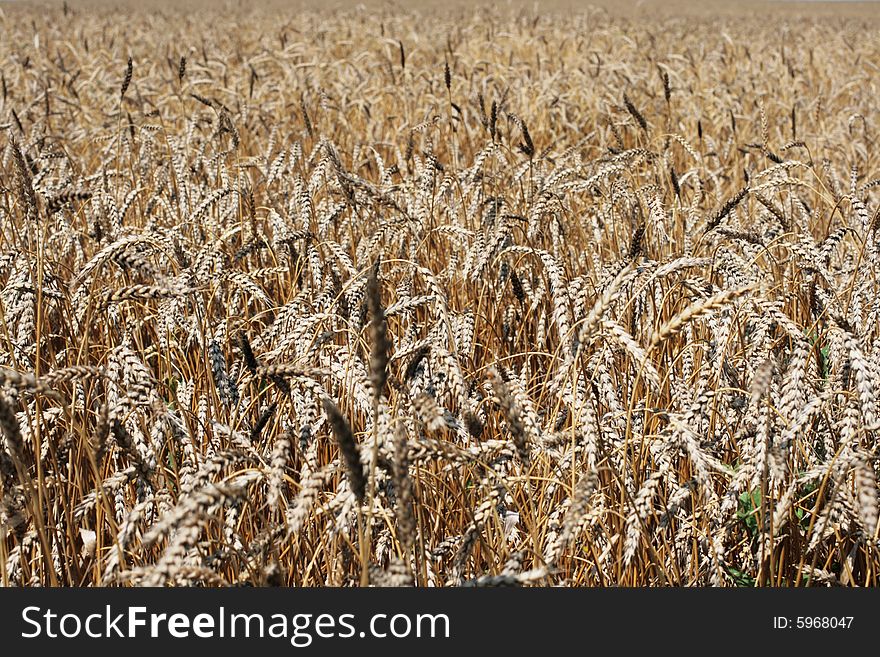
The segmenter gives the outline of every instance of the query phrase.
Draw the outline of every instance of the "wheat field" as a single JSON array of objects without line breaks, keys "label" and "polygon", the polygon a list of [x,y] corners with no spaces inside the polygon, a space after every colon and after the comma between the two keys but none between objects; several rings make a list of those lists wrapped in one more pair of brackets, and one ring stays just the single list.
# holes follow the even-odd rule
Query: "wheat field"
[{"label": "wheat field", "polygon": [[7,586],[874,586],[878,576],[878,444],[880,216],[880,28],[872,11],[766,6],[711,16],[706,11],[624,12],[602,9],[340,7],[89,8],[57,3],[0,5],[0,522],[0,581]]}]

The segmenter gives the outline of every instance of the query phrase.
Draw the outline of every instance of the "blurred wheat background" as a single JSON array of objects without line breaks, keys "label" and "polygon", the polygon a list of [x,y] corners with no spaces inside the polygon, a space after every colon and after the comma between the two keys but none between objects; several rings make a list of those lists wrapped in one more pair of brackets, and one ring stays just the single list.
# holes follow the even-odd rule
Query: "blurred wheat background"
[{"label": "blurred wheat background", "polygon": [[399,6],[150,8],[17,4],[0,6],[0,578],[4,585],[257,585],[874,586],[878,571],[878,462],[880,157],[877,150],[880,30],[871,9],[750,5],[738,9],[536,7],[405,9]]}]

